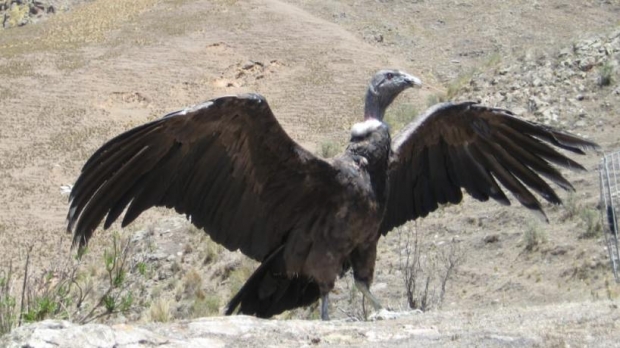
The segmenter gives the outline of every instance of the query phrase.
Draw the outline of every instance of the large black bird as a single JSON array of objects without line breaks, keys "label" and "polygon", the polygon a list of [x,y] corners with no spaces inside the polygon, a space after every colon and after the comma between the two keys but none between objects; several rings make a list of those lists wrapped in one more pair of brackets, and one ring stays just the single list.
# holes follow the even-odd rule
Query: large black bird
[{"label": "large black bird", "polygon": [[217,98],[132,129],[108,141],[86,162],[70,196],[68,231],[74,231],[73,244],[83,248],[103,219],[105,230],[126,210],[122,222],[123,227],[135,220],[142,212],[154,206],[164,206],[186,215],[194,225],[205,230],[213,240],[231,250],[238,250],[262,263],[228,305],[226,315],[235,312],[267,317],[322,299],[321,318],[328,319],[328,295],[339,275],[351,267],[356,285],[372,302],[376,310],[382,307],[369,290],[373,277],[378,239],[396,227],[434,211],[441,204],[462,202],[464,190],[478,200],[485,201],[491,198],[505,205],[510,204],[498,181],[524,205],[545,217],[540,203],[530,190],[535,191],[551,203],[560,204],[561,200],[541,176],[568,190],[574,189],[552,164],[583,171],[582,166],[555,150],[551,145],[582,155],[582,149],[597,147],[595,143],[552,128],[519,119],[509,111],[470,103],[441,103],[415,119],[392,142],[388,126],[382,121],[387,107],[405,89],[421,85],[419,79],[398,70],[381,70],[371,79],[366,96],[365,121],[352,126],[350,142],[343,154],[330,161],[320,159],[298,145],[285,133],[262,96],[250,94]]}]

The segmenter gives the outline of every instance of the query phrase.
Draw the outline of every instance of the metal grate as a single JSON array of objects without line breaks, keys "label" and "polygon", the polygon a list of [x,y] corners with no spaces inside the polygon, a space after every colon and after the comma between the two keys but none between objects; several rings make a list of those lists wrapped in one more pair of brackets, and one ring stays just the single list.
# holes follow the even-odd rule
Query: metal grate
[{"label": "metal grate", "polygon": [[618,237],[618,222],[617,217],[620,211],[620,151],[613,153],[604,155],[600,164],[600,184],[602,208],[603,210],[601,213],[603,230],[616,282],[620,284],[620,276],[619,272],[620,264],[620,259]]}]

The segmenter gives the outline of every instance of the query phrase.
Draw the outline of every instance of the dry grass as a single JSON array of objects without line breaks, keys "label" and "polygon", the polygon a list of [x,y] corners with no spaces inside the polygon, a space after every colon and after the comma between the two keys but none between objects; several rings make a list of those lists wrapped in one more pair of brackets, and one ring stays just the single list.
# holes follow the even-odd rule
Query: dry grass
[{"label": "dry grass", "polygon": [[418,230],[417,225],[398,228],[399,244],[404,249],[399,258],[399,268],[402,273],[402,278],[409,308],[425,311],[441,308],[446,293],[447,285],[465,260],[465,252],[456,239],[442,245],[428,243],[424,240],[424,236]]},{"label": "dry grass", "polygon": [[68,13],[59,13],[48,21],[29,30],[28,36],[24,34],[11,37],[12,31],[0,31],[0,50],[4,57],[11,57],[25,53],[32,53],[37,51],[64,50],[77,48],[87,43],[94,43],[104,41],[109,32],[133,20],[142,12],[157,4],[157,0],[138,0],[132,1],[111,0],[105,1],[88,2]]},{"label": "dry grass", "polygon": [[0,76],[7,78],[18,78],[24,76],[28,76],[32,73],[34,66],[32,62],[21,59],[8,59],[2,63],[4,64],[0,64]]},{"label": "dry grass", "polygon": [[524,247],[526,251],[532,251],[536,249],[540,245],[548,241],[548,235],[545,229],[539,222],[533,220],[528,222],[526,227],[523,233],[523,237]]},{"label": "dry grass", "polygon": [[569,192],[565,199],[563,205],[565,209],[562,219],[566,221],[572,220],[578,217],[580,221],[580,226],[584,229],[580,237],[583,238],[594,238],[599,236],[602,231],[601,218],[601,214],[599,210],[595,208],[590,208],[586,203],[580,203],[575,193],[573,192]]},{"label": "dry grass", "polygon": [[190,318],[194,318],[211,316],[218,315],[221,304],[221,298],[216,294],[209,294],[201,298],[197,297],[192,304],[190,311]]},{"label": "dry grass", "polygon": [[395,106],[391,108],[386,111],[385,121],[389,124],[393,134],[395,134],[406,125],[415,119],[418,114],[418,110],[415,105],[409,104],[401,104]]},{"label": "dry grass", "polygon": [[228,278],[229,282],[229,288],[232,295],[238,292],[246,281],[254,271],[254,268],[249,259],[244,258],[230,273]]},{"label": "dry grass", "polygon": [[614,67],[609,61],[607,62],[598,68],[599,75],[597,79],[597,83],[600,87],[611,86],[614,81]]},{"label": "dry grass", "polygon": [[324,158],[331,158],[335,156],[341,152],[340,148],[335,142],[329,140],[323,141],[320,146],[320,150],[319,155]]},{"label": "dry grass", "polygon": [[577,197],[575,193],[571,191],[569,191],[566,197],[563,201],[563,205],[565,212],[562,218],[565,220],[569,220],[579,215],[579,213],[581,206],[578,201]]},{"label": "dry grass", "polygon": [[217,243],[212,240],[206,233],[202,232],[203,236],[201,238],[202,250],[200,254],[200,258],[204,261],[202,261],[203,265],[211,264],[216,262],[220,257],[222,253],[228,251],[224,247]]},{"label": "dry grass", "polygon": [[600,210],[592,209],[585,207],[580,212],[579,216],[581,220],[584,227],[584,231],[581,236],[584,238],[595,238],[601,236],[602,230],[601,217]]},{"label": "dry grass", "polygon": [[204,291],[202,290],[203,280],[201,275],[196,269],[192,268],[185,275],[183,279],[182,286],[183,291],[185,296],[194,296],[200,298],[205,298]]},{"label": "dry grass", "polygon": [[149,315],[149,319],[154,322],[161,322],[163,323],[168,322],[172,319],[171,306],[171,301],[162,297],[158,297],[152,302],[148,311]]},{"label": "dry grass", "polygon": [[132,288],[133,281],[128,278],[135,268],[135,262],[128,257],[134,252],[134,245],[127,239],[114,233],[111,243],[104,250],[103,260],[99,264],[103,266],[102,272],[93,266],[86,267],[82,259],[87,251],[73,258],[63,253],[58,253],[53,263],[47,268],[36,270],[31,269],[32,246],[26,252],[26,259],[23,269],[16,269],[11,262],[0,269],[0,330],[4,333],[17,326],[27,323],[49,319],[65,319],[80,323],[87,323],[104,317],[108,318],[117,314],[126,314],[135,309],[134,296]]},{"label": "dry grass", "polygon": [[446,88],[445,99],[448,100],[452,100],[461,93],[461,90],[466,86],[470,84],[474,75],[478,72],[478,69],[472,69],[462,73],[454,80],[449,83]]}]

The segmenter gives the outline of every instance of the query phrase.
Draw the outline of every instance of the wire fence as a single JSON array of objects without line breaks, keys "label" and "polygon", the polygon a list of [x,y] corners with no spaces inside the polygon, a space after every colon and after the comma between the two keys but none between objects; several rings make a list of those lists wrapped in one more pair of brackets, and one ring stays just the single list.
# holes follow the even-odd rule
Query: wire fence
[{"label": "wire fence", "polygon": [[620,208],[620,151],[604,155],[601,160],[599,173],[600,177],[601,207],[603,210],[601,213],[603,232],[610,258],[612,270],[613,270],[616,282],[620,284],[620,277],[619,273],[620,263],[620,259],[618,237],[618,222],[617,218]]}]

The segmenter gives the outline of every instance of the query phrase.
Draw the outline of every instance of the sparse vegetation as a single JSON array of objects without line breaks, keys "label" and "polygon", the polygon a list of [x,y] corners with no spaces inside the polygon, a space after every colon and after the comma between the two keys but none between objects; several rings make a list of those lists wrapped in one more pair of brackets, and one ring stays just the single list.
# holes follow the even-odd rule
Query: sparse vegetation
[{"label": "sparse vegetation", "polygon": [[458,77],[447,85],[445,96],[446,100],[451,100],[458,96],[463,88],[467,85],[469,85],[473,77],[477,70],[473,69],[466,72],[461,73]]},{"label": "sparse vegetation", "polygon": [[136,267],[138,271],[139,274],[143,276],[146,276],[147,270],[147,266],[145,262],[138,262],[136,265]]},{"label": "sparse vegetation", "polygon": [[566,197],[563,201],[563,205],[565,209],[565,213],[563,216],[563,220],[568,220],[578,216],[580,208],[575,192],[569,191]]},{"label": "sparse vegetation", "polygon": [[6,24],[8,28],[15,27],[24,24],[25,19],[26,19],[29,12],[29,6],[26,4],[21,4],[17,3],[14,5],[10,6],[10,9],[7,14],[6,20]]},{"label": "sparse vegetation", "polygon": [[170,321],[172,317],[171,310],[171,305],[170,300],[160,297],[154,300],[151,305],[149,309],[149,317],[151,321],[156,322],[161,322],[165,323]]},{"label": "sparse vegetation", "polygon": [[238,292],[254,270],[250,264],[247,259],[243,259],[230,273],[229,278],[230,285],[229,286],[232,294]]},{"label": "sparse vegetation", "polygon": [[577,217],[579,217],[581,224],[584,228],[584,230],[580,237],[587,238],[593,238],[599,236],[602,230],[600,210],[596,209],[593,209],[583,204],[579,203],[577,198],[574,192],[569,192],[564,201],[565,212],[561,219],[566,220],[571,220]]},{"label": "sparse vegetation", "polygon": [[202,276],[197,270],[192,268],[185,275],[181,287],[183,291],[185,297],[189,297],[191,296],[199,298],[204,298],[205,296],[204,292],[202,288]]},{"label": "sparse vegetation", "polygon": [[611,301],[618,299],[620,295],[620,293],[617,286],[613,286],[609,279],[609,278],[606,277],[604,282],[605,292],[607,299]]},{"label": "sparse vegetation", "polygon": [[502,57],[500,53],[496,51],[488,56],[486,61],[484,65],[487,68],[495,68],[499,66],[500,65],[502,61]]},{"label": "sparse vegetation", "polygon": [[[43,25],[32,29],[31,34],[35,36],[24,40],[16,40],[8,45],[0,46],[0,50],[6,56],[14,56],[24,52],[61,50],[74,48],[87,43],[100,42],[106,39],[105,33],[135,18],[138,14],[154,5],[154,0],[114,1],[97,1],[83,6],[75,7],[71,16],[57,16],[54,21],[49,21]],[[14,7],[15,14],[10,15],[9,20],[18,25],[30,9],[26,4]],[[0,35],[8,35],[9,30],[0,31]]]},{"label": "sparse vegetation", "polygon": [[215,242],[205,233],[203,233],[202,245],[206,245],[201,254],[201,258],[203,261],[203,265],[211,264],[218,260],[221,253],[226,251],[224,247],[219,244]]},{"label": "sparse vegetation", "polygon": [[202,297],[203,298],[196,297],[191,307],[190,317],[193,318],[211,316],[219,314],[219,308],[221,304],[221,300],[219,296],[215,294],[210,294]]},{"label": "sparse vegetation", "polygon": [[405,289],[408,306],[412,309],[418,309],[425,311],[435,308],[440,308],[444,300],[448,282],[450,281],[464,260],[465,254],[458,242],[453,240],[440,246],[433,244],[426,250],[420,233],[419,233],[416,224],[413,228],[403,227],[399,229],[399,242],[404,248],[400,255],[399,262]]},{"label": "sparse vegetation", "polygon": [[322,142],[320,146],[320,156],[324,158],[329,158],[333,157],[339,153],[339,148],[337,144],[331,141],[327,140],[327,141]]},{"label": "sparse vegetation", "polygon": [[609,61],[599,67],[599,75],[597,79],[597,84],[601,87],[610,86],[613,82],[613,78],[614,68]]},{"label": "sparse vegetation", "polygon": [[581,211],[579,216],[585,226],[585,230],[582,235],[585,238],[593,238],[597,237],[601,234],[602,230],[601,219],[600,211],[595,209],[585,208],[581,210]]},{"label": "sparse vegetation", "polygon": [[399,130],[412,121],[418,114],[418,110],[414,105],[408,104],[401,104],[399,105],[395,105],[391,108],[387,110],[385,120],[390,126],[393,133]]},{"label": "sparse vegetation", "polygon": [[[15,277],[15,269],[11,263],[1,270],[0,285],[0,333],[6,333],[16,326],[49,318],[70,320],[79,323],[86,323],[119,313],[127,313],[135,306],[133,293],[130,289],[130,283],[127,278],[129,272],[138,271],[139,267],[134,264],[129,258],[132,248],[131,241],[114,233],[111,246],[104,251],[103,260],[105,271],[101,280],[96,280],[96,274],[89,270],[82,270],[84,267],[81,261],[83,253],[74,258],[64,258],[54,263],[51,269],[34,272],[30,270],[30,249],[28,250],[23,272],[20,276],[22,283],[20,291],[14,287]],[[21,298],[19,308],[17,304],[17,298]]]},{"label": "sparse vegetation", "polygon": [[0,270],[0,336],[1,336],[10,331],[13,327],[17,326],[17,320],[16,301],[12,287],[13,281],[13,267],[11,261],[5,269]]},{"label": "sparse vegetation", "polygon": [[546,231],[537,221],[532,221],[528,222],[524,232],[523,237],[524,242],[526,251],[532,251],[541,244],[545,243],[548,239]]},{"label": "sparse vegetation", "polygon": [[443,93],[435,93],[428,96],[426,101],[426,105],[427,107],[431,107],[439,103],[441,103],[447,101],[447,96]]}]

